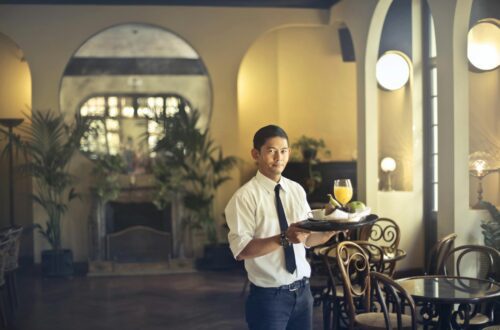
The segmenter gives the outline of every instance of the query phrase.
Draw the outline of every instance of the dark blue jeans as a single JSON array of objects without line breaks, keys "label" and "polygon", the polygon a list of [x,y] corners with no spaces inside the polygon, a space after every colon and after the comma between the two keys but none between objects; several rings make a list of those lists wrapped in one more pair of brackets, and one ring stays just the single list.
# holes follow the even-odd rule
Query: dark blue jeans
[{"label": "dark blue jeans", "polygon": [[286,288],[282,287],[278,288],[263,288],[252,285],[250,287],[250,293],[246,302],[246,320],[250,330],[312,330],[313,299],[308,280],[304,280],[296,287]]}]

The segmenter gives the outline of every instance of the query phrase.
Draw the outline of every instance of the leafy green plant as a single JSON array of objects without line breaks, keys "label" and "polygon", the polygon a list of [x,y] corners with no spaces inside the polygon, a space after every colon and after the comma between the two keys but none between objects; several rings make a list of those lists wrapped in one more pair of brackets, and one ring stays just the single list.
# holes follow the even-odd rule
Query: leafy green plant
[{"label": "leafy green plant", "polygon": [[13,136],[12,145],[8,144],[7,148],[16,147],[26,155],[24,163],[20,165],[21,173],[32,176],[35,181],[34,191],[32,195],[33,200],[42,207],[47,217],[44,227],[39,224],[35,225],[39,232],[50,244],[53,250],[61,249],[61,221],[64,214],[68,209],[69,203],[79,196],[73,187],[75,179],[68,169],[71,158],[79,148],[81,138],[88,128],[88,121],[76,114],[73,124],[69,125],[65,123],[63,115],[52,111],[43,111],[34,110],[31,117],[26,114],[27,120],[19,129],[22,133]]},{"label": "leafy green plant", "polygon": [[207,129],[203,131],[199,127],[199,112],[195,110],[186,111],[183,107],[178,113],[166,120],[165,137],[160,140],[156,146],[157,158],[153,170],[159,189],[155,203],[158,207],[163,207],[172,200],[175,194],[181,194],[184,206],[187,211],[187,216],[183,219],[184,225],[193,228],[201,228],[205,230],[209,242],[214,243],[218,241],[216,226],[216,220],[213,210],[213,204],[216,192],[221,185],[232,178],[227,173],[237,164],[237,158],[232,156],[224,156],[221,146],[216,146]]},{"label": "leafy green plant", "polygon": [[486,246],[492,247],[500,251],[500,214],[497,208],[492,204],[483,200],[481,203],[489,212],[491,216],[491,220],[483,220],[481,224],[482,232],[484,238],[484,242]]},{"label": "leafy green plant", "polygon": [[[292,149],[292,152],[299,150],[302,156],[302,160],[308,163],[308,177],[304,179],[304,184],[306,188],[308,194],[312,194],[318,186],[319,187],[322,181],[322,176],[320,172],[316,170],[314,170],[314,166],[317,162],[316,158],[318,151],[323,151],[325,155],[329,156],[331,151],[326,148],[326,145],[323,139],[317,139],[303,135],[291,145]],[[293,158],[297,159],[296,153],[293,153]]]},{"label": "leafy green plant", "polygon": [[94,166],[92,173],[96,180],[95,186],[97,195],[100,197],[103,202],[117,198],[120,192],[121,187],[119,181],[119,174],[125,172],[126,168],[125,162],[121,156],[117,155],[104,154],[98,156],[93,162]]},{"label": "leafy green plant", "polygon": [[307,135],[303,135],[291,145],[292,149],[299,150],[301,151],[303,161],[308,161],[315,160],[317,155],[317,151],[323,151],[327,157],[330,155],[330,150],[326,148],[326,145],[323,139],[318,139],[306,136]]}]

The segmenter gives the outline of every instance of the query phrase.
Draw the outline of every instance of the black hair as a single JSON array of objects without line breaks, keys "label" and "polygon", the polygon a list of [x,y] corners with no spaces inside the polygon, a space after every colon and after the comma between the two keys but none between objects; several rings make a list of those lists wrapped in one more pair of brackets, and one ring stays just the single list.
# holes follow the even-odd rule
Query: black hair
[{"label": "black hair", "polygon": [[288,143],[288,138],[287,134],[281,127],[274,125],[269,125],[261,128],[255,133],[253,140],[253,147],[258,150],[264,145],[269,138],[277,137],[281,137],[286,139]]}]

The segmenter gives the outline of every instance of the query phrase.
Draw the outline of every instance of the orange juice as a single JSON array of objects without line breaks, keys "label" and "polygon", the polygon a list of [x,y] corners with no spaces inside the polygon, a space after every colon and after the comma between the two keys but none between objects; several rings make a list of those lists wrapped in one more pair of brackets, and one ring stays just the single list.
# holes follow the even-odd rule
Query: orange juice
[{"label": "orange juice", "polygon": [[352,187],[337,186],[335,187],[334,188],[334,195],[337,201],[341,203],[342,205],[346,205],[351,199],[353,195],[353,191]]}]

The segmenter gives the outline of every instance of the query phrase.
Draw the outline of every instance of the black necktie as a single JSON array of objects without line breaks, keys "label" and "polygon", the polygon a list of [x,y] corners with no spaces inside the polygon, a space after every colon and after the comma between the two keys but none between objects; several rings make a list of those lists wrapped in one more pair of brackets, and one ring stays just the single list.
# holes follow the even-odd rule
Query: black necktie
[{"label": "black necktie", "polygon": [[[277,210],[280,226],[281,232],[286,232],[288,225],[284,210],[279,194],[280,190],[280,185],[278,184],[275,188],[276,202]],[[293,246],[291,243],[290,245],[284,248],[285,262],[287,271],[290,273],[294,273],[296,268],[295,256]]]}]

